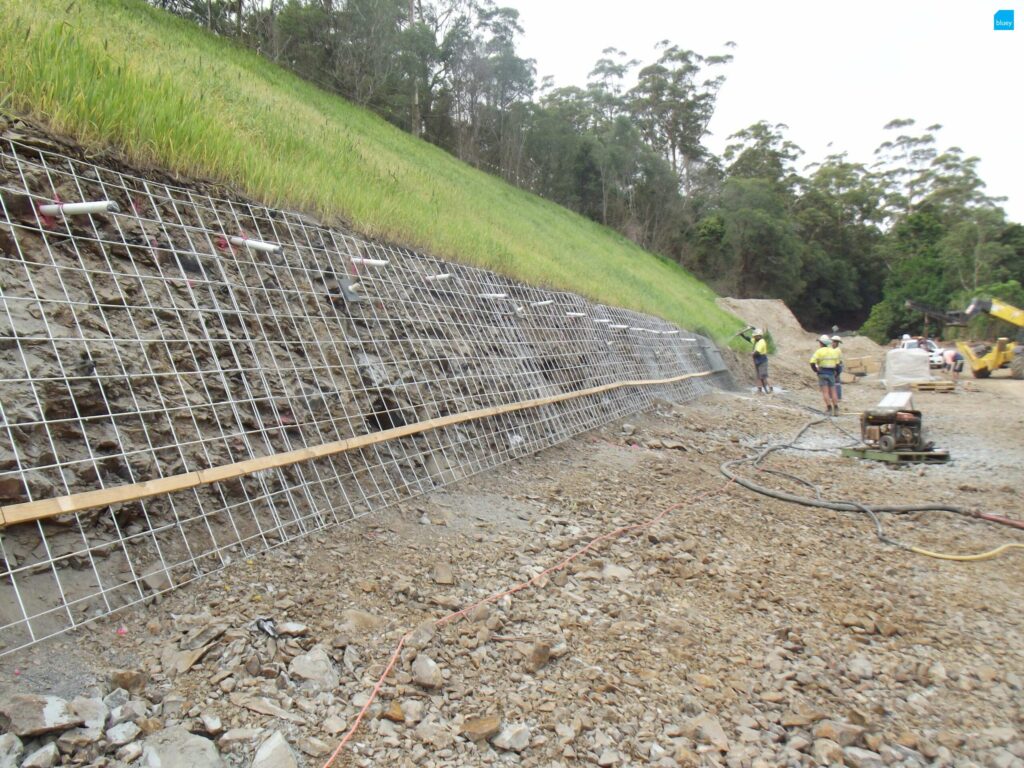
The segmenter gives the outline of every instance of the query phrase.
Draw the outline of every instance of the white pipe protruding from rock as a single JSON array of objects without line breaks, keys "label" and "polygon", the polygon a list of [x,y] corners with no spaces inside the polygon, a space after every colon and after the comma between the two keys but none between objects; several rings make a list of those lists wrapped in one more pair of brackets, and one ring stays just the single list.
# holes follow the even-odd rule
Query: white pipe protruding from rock
[{"label": "white pipe protruding from rock", "polygon": [[360,285],[361,284],[357,281],[352,283],[348,285],[349,290],[356,291],[359,289]]},{"label": "white pipe protruding from rock", "polygon": [[453,276],[449,273],[441,273],[433,275],[427,275],[423,278],[428,281],[442,281],[450,279]]},{"label": "white pipe protruding from rock", "polygon": [[596,323],[601,324],[610,324],[611,320],[609,319],[595,318],[592,320]]},{"label": "white pipe protruding from rock", "polygon": [[232,245],[249,248],[251,250],[269,253],[277,253],[281,251],[281,246],[278,244],[274,244],[242,237],[239,236],[229,237],[229,241]]},{"label": "white pipe protruding from rock", "polygon": [[116,202],[104,200],[102,201],[70,203],[56,203],[39,205],[38,209],[41,214],[48,216],[62,215],[67,216],[83,215],[101,213],[117,213],[121,210]]},{"label": "white pipe protruding from rock", "polygon": [[545,300],[533,302],[530,303],[530,306],[535,307],[547,306],[554,303],[554,299]]},{"label": "white pipe protruding from rock", "polygon": [[670,330],[662,332],[667,335],[674,335],[679,333],[678,329],[674,330]]},{"label": "white pipe protruding from rock", "polygon": [[626,329],[630,326],[623,324],[611,324],[610,323],[609,328],[614,329]]},{"label": "white pipe protruding from rock", "polygon": [[586,317],[586,313],[580,312],[566,312],[566,316],[569,317]]},{"label": "white pipe protruding from rock", "polygon": [[484,299],[490,299],[492,300],[503,299],[507,297],[507,293],[480,293],[477,297]]},{"label": "white pipe protruding from rock", "polygon": [[390,263],[388,260],[380,259],[374,259],[362,257],[358,257],[352,256],[351,260],[353,264],[380,267],[386,266]]}]

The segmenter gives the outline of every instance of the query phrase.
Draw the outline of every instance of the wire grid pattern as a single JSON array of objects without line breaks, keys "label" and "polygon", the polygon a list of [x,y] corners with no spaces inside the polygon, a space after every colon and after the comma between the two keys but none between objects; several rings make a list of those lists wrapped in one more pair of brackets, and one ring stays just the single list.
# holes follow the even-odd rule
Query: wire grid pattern
[{"label": "wire grid pattern", "polygon": [[[13,504],[195,471],[466,411],[580,390],[621,380],[650,379],[725,368],[713,344],[653,317],[588,302],[579,296],[530,287],[497,275],[322,227],[307,217],[139,178],[4,139],[0,145],[0,505]],[[711,389],[709,378],[661,386],[630,387],[458,425],[227,481],[0,530],[0,655],[187,583],[236,560],[546,447],[651,405],[657,397],[685,401]],[[120,211],[79,216],[45,215],[39,207],[53,202],[115,201]]]}]

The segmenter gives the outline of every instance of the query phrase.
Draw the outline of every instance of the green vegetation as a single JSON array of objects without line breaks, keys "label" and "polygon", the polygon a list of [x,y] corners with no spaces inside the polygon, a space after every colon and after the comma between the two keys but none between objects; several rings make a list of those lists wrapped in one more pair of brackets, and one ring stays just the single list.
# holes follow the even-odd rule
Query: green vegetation
[{"label": "green vegetation", "polygon": [[443,150],[406,135],[383,120],[304,81],[238,45],[220,39],[193,24],[133,0],[0,0],[0,93],[6,94],[6,107],[33,116],[87,144],[119,147],[134,163],[164,167],[183,174],[221,180],[266,203],[312,211],[329,221],[341,219],[362,233],[495,270],[532,283],[579,292],[599,301],[651,313],[724,340],[741,324],[714,304],[714,293],[673,262],[652,255],[612,231],[541,198],[515,188],[455,160]]}]

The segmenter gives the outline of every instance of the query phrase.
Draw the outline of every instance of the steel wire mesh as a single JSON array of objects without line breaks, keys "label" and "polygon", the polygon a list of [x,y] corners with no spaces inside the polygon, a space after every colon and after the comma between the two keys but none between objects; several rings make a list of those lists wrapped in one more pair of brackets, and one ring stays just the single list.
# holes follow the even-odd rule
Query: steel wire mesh
[{"label": "steel wire mesh", "polygon": [[[665,378],[687,372],[725,371],[714,344],[659,319],[522,284],[499,275],[328,229],[302,215],[174,187],[4,139],[0,147],[0,504],[11,505],[186,473],[486,407],[567,393],[624,380]],[[668,385],[626,388],[446,427],[340,454],[168,494],[6,528],[0,532],[0,653],[12,651],[183,584],[234,561],[544,448],[620,417],[646,409],[658,398],[685,400],[709,391],[710,379],[693,379]],[[80,216],[42,213],[41,204],[104,200],[115,202],[120,211]]]}]

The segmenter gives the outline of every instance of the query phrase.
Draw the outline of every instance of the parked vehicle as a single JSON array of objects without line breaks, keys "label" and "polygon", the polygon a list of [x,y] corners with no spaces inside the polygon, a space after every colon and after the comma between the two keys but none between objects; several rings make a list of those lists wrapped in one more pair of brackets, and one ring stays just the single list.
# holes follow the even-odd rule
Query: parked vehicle
[{"label": "parked vehicle", "polygon": [[930,368],[940,368],[944,365],[943,356],[943,349],[938,343],[931,339],[927,339],[919,340],[911,338],[903,338],[900,343],[900,349],[922,349],[929,353],[929,364]]}]

